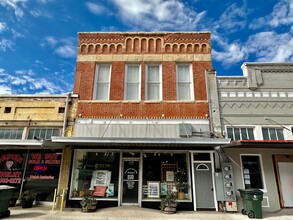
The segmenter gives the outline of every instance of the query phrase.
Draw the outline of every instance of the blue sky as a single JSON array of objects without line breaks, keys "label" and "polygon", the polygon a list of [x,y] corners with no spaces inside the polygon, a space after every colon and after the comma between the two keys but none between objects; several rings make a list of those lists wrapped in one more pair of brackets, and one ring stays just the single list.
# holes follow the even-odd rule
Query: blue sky
[{"label": "blue sky", "polygon": [[77,32],[106,32],[159,31],[210,31],[212,38],[212,48],[213,66],[218,75],[241,75],[241,63],[246,62],[293,62],[293,0],[184,0],[93,0],[89,1],[75,0],[0,0],[0,94],[31,94],[38,93],[61,94],[71,92],[73,88],[75,70],[77,46]]}]

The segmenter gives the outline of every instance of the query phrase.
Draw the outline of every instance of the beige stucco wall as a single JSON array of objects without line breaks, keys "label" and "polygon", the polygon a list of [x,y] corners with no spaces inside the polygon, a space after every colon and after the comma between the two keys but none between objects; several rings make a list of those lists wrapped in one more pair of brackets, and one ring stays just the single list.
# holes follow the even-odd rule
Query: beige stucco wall
[{"label": "beige stucco wall", "polygon": [[[268,212],[274,212],[280,209],[279,197],[277,184],[277,180],[275,175],[274,168],[273,155],[282,154],[289,154],[293,155],[293,150],[283,149],[252,149],[254,148],[239,149],[237,148],[231,149],[226,148],[225,151],[233,161],[232,163],[234,171],[235,183],[236,189],[244,189],[241,167],[241,163],[240,154],[248,154],[261,155],[263,173],[264,177],[264,182],[266,189],[264,192],[264,197],[268,197],[269,207],[263,207],[263,211]],[[238,210],[241,210],[243,208],[242,201],[238,192],[237,191]]]}]

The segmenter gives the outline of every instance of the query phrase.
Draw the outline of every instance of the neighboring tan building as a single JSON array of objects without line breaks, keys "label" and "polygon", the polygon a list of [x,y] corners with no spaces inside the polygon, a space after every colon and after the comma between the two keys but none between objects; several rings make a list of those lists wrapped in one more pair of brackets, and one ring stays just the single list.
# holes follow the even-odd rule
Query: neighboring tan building
[{"label": "neighboring tan building", "polygon": [[[264,211],[269,211],[273,212],[282,208],[293,207],[293,144],[292,140],[293,114],[293,63],[245,63],[242,65],[243,77],[216,77],[215,72],[211,71],[207,73],[211,118],[211,126],[217,135],[232,139],[232,144],[218,150],[229,157],[233,164],[236,189],[240,189],[257,188],[262,190],[264,194],[262,205]],[[238,194],[238,205],[240,211],[242,203]]]},{"label": "neighboring tan building", "polygon": [[52,143],[51,136],[61,136],[59,137],[71,136],[73,129],[73,122],[77,103],[73,100],[78,96],[70,95],[45,95],[0,95],[0,185],[11,185],[15,187],[15,198],[18,198],[20,193],[26,190],[32,190],[38,193],[37,197],[37,201],[42,202],[53,202],[54,188],[66,189],[68,181],[69,171],[61,168],[66,166],[69,161],[63,160],[63,156],[66,151],[61,145]]},{"label": "neighboring tan building", "polygon": [[[215,188],[214,174],[215,170],[214,147],[230,143],[229,139],[217,139],[210,133],[208,104],[206,90],[205,71],[212,68],[210,36],[210,32],[158,32],[148,33],[142,32],[130,33],[78,33],[78,50],[74,89],[74,93],[79,97],[73,137],[52,137],[52,143],[64,145],[73,151],[73,158],[69,186],[67,206],[75,207],[79,206],[79,202],[84,196],[91,195],[98,196],[98,207],[129,205],[137,205],[143,207],[159,208],[160,199],[172,191],[178,191],[179,209],[192,210],[210,209],[218,210]],[[180,189],[176,183],[176,176],[178,169],[186,174]]]}]

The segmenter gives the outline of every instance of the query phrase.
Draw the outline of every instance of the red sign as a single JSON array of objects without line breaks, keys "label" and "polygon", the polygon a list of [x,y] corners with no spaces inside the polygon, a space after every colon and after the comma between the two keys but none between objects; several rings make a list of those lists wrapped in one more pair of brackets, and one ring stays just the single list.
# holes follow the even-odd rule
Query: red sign
[{"label": "red sign", "polygon": [[106,192],[106,186],[96,186],[95,185],[94,190],[92,194],[94,196],[99,196],[104,197]]}]

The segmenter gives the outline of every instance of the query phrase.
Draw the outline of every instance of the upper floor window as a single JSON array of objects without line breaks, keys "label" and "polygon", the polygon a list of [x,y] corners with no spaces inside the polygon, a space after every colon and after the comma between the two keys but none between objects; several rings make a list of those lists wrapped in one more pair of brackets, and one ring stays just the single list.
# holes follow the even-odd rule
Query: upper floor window
[{"label": "upper floor window", "polygon": [[235,140],[254,140],[254,135],[253,128],[247,128],[243,127],[239,128],[235,127],[227,127],[227,133],[228,139],[229,137],[232,141]]},{"label": "upper floor window", "polygon": [[193,84],[192,69],[190,64],[177,64],[176,69],[177,88],[177,100],[193,100],[194,98]]},{"label": "upper floor window", "polygon": [[141,68],[139,64],[128,64],[127,66],[126,64],[126,69],[125,74],[126,72],[125,81],[125,100],[140,100],[140,94],[141,76]]},{"label": "upper floor window", "polygon": [[23,130],[25,129],[22,128],[15,128],[17,129],[9,128],[0,128],[0,139],[22,139]]},{"label": "upper floor window", "polygon": [[162,98],[162,83],[161,65],[157,64],[150,64],[146,66],[146,100],[161,100]]},{"label": "upper floor window", "polygon": [[263,138],[265,140],[284,140],[283,129],[281,128],[262,128]]},{"label": "upper floor window", "polygon": [[96,67],[95,79],[94,94],[94,96],[93,94],[95,100],[109,100],[110,88],[111,65],[109,64],[98,64]]},{"label": "upper floor window", "polygon": [[30,128],[29,130],[27,139],[49,139],[53,136],[60,136],[60,129],[58,128]]}]

